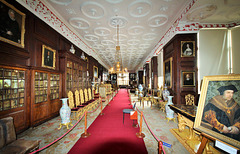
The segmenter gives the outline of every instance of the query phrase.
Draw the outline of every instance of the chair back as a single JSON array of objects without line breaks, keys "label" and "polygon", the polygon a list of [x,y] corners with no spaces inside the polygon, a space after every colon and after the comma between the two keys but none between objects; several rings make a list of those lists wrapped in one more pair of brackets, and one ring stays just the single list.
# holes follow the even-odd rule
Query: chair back
[{"label": "chair back", "polygon": [[81,88],[79,92],[80,94],[80,104],[83,104],[84,102],[84,97],[83,90]]},{"label": "chair back", "polygon": [[75,92],[75,100],[76,106],[80,105],[79,92],[77,89]]},{"label": "chair back", "polygon": [[100,97],[105,99],[106,97],[106,87],[104,86],[100,86],[99,89],[99,93]]},{"label": "chair back", "polygon": [[185,95],[186,106],[187,105],[195,105],[194,100],[194,95],[190,94],[189,94]]},{"label": "chair back", "polygon": [[91,88],[88,88],[88,92],[89,100],[92,100],[92,94],[91,96],[92,93]]},{"label": "chair back", "polygon": [[158,97],[162,98],[162,94],[163,88],[161,85],[161,87],[157,93],[157,97]]},{"label": "chair back", "polygon": [[88,102],[88,100],[89,102],[88,95],[87,89],[84,89],[84,97],[85,95],[84,99],[85,97],[85,102]]},{"label": "chair back", "polygon": [[71,109],[75,107],[74,102],[73,94],[72,91],[69,91],[68,94],[69,102],[69,106]]},{"label": "chair back", "polygon": [[13,121],[13,118],[11,117],[6,117],[1,119],[0,120],[0,149],[6,145],[11,143],[16,140],[16,136],[15,129]]}]

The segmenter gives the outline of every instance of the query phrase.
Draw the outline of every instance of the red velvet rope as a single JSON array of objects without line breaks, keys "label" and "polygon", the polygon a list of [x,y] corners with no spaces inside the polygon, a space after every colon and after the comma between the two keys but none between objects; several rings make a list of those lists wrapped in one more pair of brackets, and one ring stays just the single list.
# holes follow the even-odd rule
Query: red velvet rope
[{"label": "red velvet rope", "polygon": [[[148,128],[151,133],[155,139],[159,142],[160,141],[152,131],[149,126],[145,118],[144,114],[142,114],[144,120],[146,125],[147,125]],[[163,147],[162,143],[160,143],[163,151],[164,153],[165,154],[165,151]],[[140,113],[142,112],[136,107],[137,111]]]},{"label": "red velvet rope", "polygon": [[[30,153],[31,154],[35,154],[33,153],[39,152],[49,147],[61,139],[68,134],[71,130],[75,128],[76,126],[82,119],[85,115],[84,113],[80,119],[79,119],[75,125],[64,134],[60,137],[49,144],[37,150]],[[92,111],[88,111],[88,113],[93,113],[94,112],[99,108],[100,104],[100,102],[98,106],[95,110]]]}]

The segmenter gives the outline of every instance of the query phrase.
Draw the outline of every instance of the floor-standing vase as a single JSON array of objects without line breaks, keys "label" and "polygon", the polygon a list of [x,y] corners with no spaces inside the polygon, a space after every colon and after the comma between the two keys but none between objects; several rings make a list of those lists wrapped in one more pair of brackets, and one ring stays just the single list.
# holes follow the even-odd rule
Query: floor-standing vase
[{"label": "floor-standing vase", "polygon": [[60,114],[61,120],[60,127],[57,129],[61,129],[62,125],[65,125],[67,128],[68,129],[70,128],[68,127],[69,125],[72,126],[71,121],[71,110],[67,103],[68,98],[63,98],[59,100],[62,100],[62,106],[60,110]]},{"label": "floor-standing vase", "polygon": [[140,83],[138,87],[139,90],[138,95],[141,95],[138,97],[142,97],[143,95],[143,87]]},{"label": "floor-standing vase", "polygon": [[167,89],[167,87],[165,83],[164,89],[162,93],[163,93],[162,96],[163,94],[163,98],[165,102],[168,101],[168,97],[170,94],[170,93]]},{"label": "floor-standing vase", "polygon": [[141,91],[142,93],[143,87],[140,83],[138,87],[140,93]]},{"label": "floor-standing vase", "polygon": [[166,115],[166,119],[164,120],[168,120],[168,123],[170,119],[171,120],[175,121],[174,115],[174,111],[170,109],[169,105],[173,105],[173,104],[172,100],[173,96],[168,96],[168,101],[166,105],[165,104]]}]

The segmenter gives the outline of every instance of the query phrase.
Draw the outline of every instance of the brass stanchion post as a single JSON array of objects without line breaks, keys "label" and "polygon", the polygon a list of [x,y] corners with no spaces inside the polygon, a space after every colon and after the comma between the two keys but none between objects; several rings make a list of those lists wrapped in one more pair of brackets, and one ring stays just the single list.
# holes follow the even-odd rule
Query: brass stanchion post
[{"label": "brass stanchion post", "polygon": [[85,132],[82,134],[81,135],[82,138],[86,138],[91,135],[91,134],[87,132],[87,110],[85,113]]},{"label": "brass stanchion post", "polygon": [[101,107],[101,111],[100,115],[104,115],[104,113],[102,111],[102,100],[100,96],[99,100],[100,98]]},{"label": "brass stanchion post", "polygon": [[107,106],[110,106],[110,104],[109,104],[111,100],[110,99],[109,97],[111,97],[111,95],[109,95],[107,96],[108,100]]},{"label": "brass stanchion post", "polygon": [[158,154],[162,154],[162,149],[163,151],[162,146],[163,142],[161,141],[158,142],[159,149]]},{"label": "brass stanchion post", "polygon": [[141,111],[140,122],[140,129],[138,133],[136,133],[136,136],[139,138],[144,138],[145,136],[146,135],[142,133],[142,113]]}]

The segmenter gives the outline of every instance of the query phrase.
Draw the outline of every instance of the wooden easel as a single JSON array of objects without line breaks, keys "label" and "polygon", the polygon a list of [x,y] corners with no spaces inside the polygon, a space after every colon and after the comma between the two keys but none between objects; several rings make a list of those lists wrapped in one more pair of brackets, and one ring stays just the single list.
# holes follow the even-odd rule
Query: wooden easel
[{"label": "wooden easel", "polygon": [[[218,140],[217,139],[209,135],[202,132],[200,135],[202,136],[202,140],[198,150],[197,153],[198,154],[202,154],[204,149],[205,149],[205,148],[207,144],[209,139],[214,141]],[[240,153],[240,149],[239,149],[228,144],[224,142],[224,144],[228,145],[236,149],[237,149],[238,152],[236,153]],[[221,142],[223,142],[222,140]]]}]

